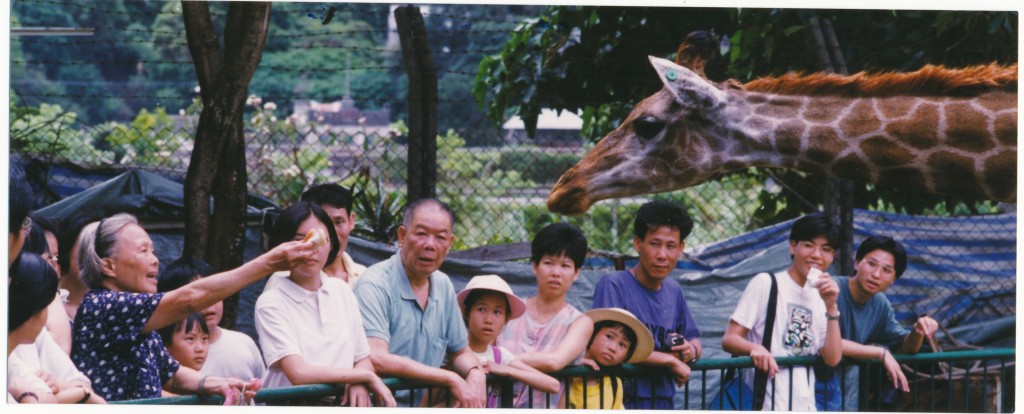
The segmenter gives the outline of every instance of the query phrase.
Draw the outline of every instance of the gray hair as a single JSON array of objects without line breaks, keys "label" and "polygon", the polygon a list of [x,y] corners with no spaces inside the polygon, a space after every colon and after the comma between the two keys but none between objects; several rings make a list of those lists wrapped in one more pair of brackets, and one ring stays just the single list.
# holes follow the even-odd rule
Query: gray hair
[{"label": "gray hair", "polygon": [[132,214],[120,213],[95,223],[91,223],[84,228],[80,234],[78,241],[79,245],[78,256],[80,273],[79,277],[84,285],[90,288],[98,288],[103,286],[103,282],[106,277],[102,271],[102,259],[110,257],[113,253],[118,234],[129,225],[139,225],[138,221]]},{"label": "gray hair", "polygon": [[418,210],[423,207],[429,206],[433,206],[445,212],[450,220],[450,230],[454,230],[455,220],[454,214],[451,208],[445,203],[437,199],[431,198],[424,198],[413,201],[406,206],[403,217],[403,224],[407,229],[411,227],[414,214]]}]

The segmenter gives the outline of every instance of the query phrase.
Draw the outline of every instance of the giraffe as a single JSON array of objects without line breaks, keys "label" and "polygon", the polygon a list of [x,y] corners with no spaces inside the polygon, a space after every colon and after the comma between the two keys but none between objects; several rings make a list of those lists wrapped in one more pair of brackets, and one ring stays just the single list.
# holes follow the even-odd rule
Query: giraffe
[{"label": "giraffe", "polygon": [[697,73],[665,59],[649,57],[664,86],[660,91],[638,103],[619,127],[601,140],[584,158],[562,175],[547,200],[549,211],[566,214],[582,214],[598,200],[681,189],[703,183],[718,174],[754,166],[777,167],[938,194],[1016,203],[1017,117],[1017,66],[986,65],[954,70],[929,65],[914,73],[844,76],[831,74],[787,75],[774,79],[760,79],[740,86],[732,80],[716,86]]}]

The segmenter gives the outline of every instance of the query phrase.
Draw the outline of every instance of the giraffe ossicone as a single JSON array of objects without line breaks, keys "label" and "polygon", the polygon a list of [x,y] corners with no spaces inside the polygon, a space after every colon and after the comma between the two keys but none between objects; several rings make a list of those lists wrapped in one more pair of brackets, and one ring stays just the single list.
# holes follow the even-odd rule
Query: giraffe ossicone
[{"label": "giraffe ossicone", "polygon": [[714,84],[688,68],[651,56],[651,63],[665,87],[636,104],[629,116],[561,177],[548,198],[549,211],[567,214],[581,214],[599,200],[675,190],[704,183],[718,174],[755,166],[779,167],[911,190],[1016,203],[1017,117],[1017,66],[983,65],[959,70],[928,66],[914,73],[844,76],[815,74],[803,77],[788,74],[778,79],[761,79],[736,88],[734,81]]}]

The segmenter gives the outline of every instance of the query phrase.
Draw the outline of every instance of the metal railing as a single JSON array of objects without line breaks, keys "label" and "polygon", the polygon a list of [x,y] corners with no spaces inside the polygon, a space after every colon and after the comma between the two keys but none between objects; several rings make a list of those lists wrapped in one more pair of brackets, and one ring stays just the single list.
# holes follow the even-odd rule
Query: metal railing
[{"label": "metal railing", "polygon": [[[1014,412],[1015,348],[997,349],[958,351],[896,356],[908,378],[911,393],[901,395],[895,404],[884,405],[877,400],[885,383],[891,383],[878,361],[860,361],[844,358],[838,369],[844,396],[856,389],[859,395],[858,407],[851,407],[844,402],[842,409],[846,411]],[[706,409],[712,400],[722,389],[721,378],[729,368],[752,368],[752,360],[748,357],[704,359],[691,364],[691,381],[677,389],[675,404],[676,409]],[[303,405],[308,406],[337,405],[343,393],[343,386],[318,384],[263,390],[258,392],[254,401],[271,405]],[[626,379],[665,373],[662,369],[633,365],[625,365],[596,372],[588,367],[570,366],[552,375],[565,384],[572,379],[611,375]],[[221,397],[181,396],[116,402],[120,404],[213,405],[224,403]],[[488,385],[500,390],[500,407],[512,407],[513,380],[488,375]],[[816,366],[822,366],[821,359],[816,357],[783,357],[776,360],[779,366],[811,370]],[[388,378],[383,381],[393,391],[427,389],[427,384],[395,378]],[[860,371],[858,386],[853,388],[846,377],[853,368]],[[557,396],[552,394],[544,406],[557,407]],[[626,387],[625,392],[636,394],[635,383],[632,388]],[[413,398],[401,406],[414,406]],[[770,404],[771,397],[767,396],[765,404]]]}]

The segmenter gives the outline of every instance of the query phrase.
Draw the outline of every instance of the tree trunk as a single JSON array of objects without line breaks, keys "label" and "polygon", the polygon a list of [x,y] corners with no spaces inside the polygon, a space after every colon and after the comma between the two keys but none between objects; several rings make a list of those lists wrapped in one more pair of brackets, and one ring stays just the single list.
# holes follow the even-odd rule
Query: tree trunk
[{"label": "tree trunk", "polygon": [[[261,58],[269,25],[271,3],[236,2],[230,3],[225,26],[224,50],[220,48],[219,39],[213,24],[207,2],[182,2],[186,33],[201,90],[203,104],[185,184],[186,229],[183,257],[203,258],[218,272],[242,265],[245,236],[245,215],[247,180],[245,146],[242,115],[249,84]],[[237,294],[225,301],[221,326],[233,327],[237,308]],[[213,195],[213,212],[208,201]]]},{"label": "tree trunk", "polygon": [[408,103],[409,109],[409,140],[407,150],[407,199],[409,203],[422,198],[432,198],[436,196],[437,171],[437,111],[438,89],[437,72],[432,60],[425,24],[418,6],[410,5],[396,8],[394,12],[402,50],[403,61],[409,81]]}]

